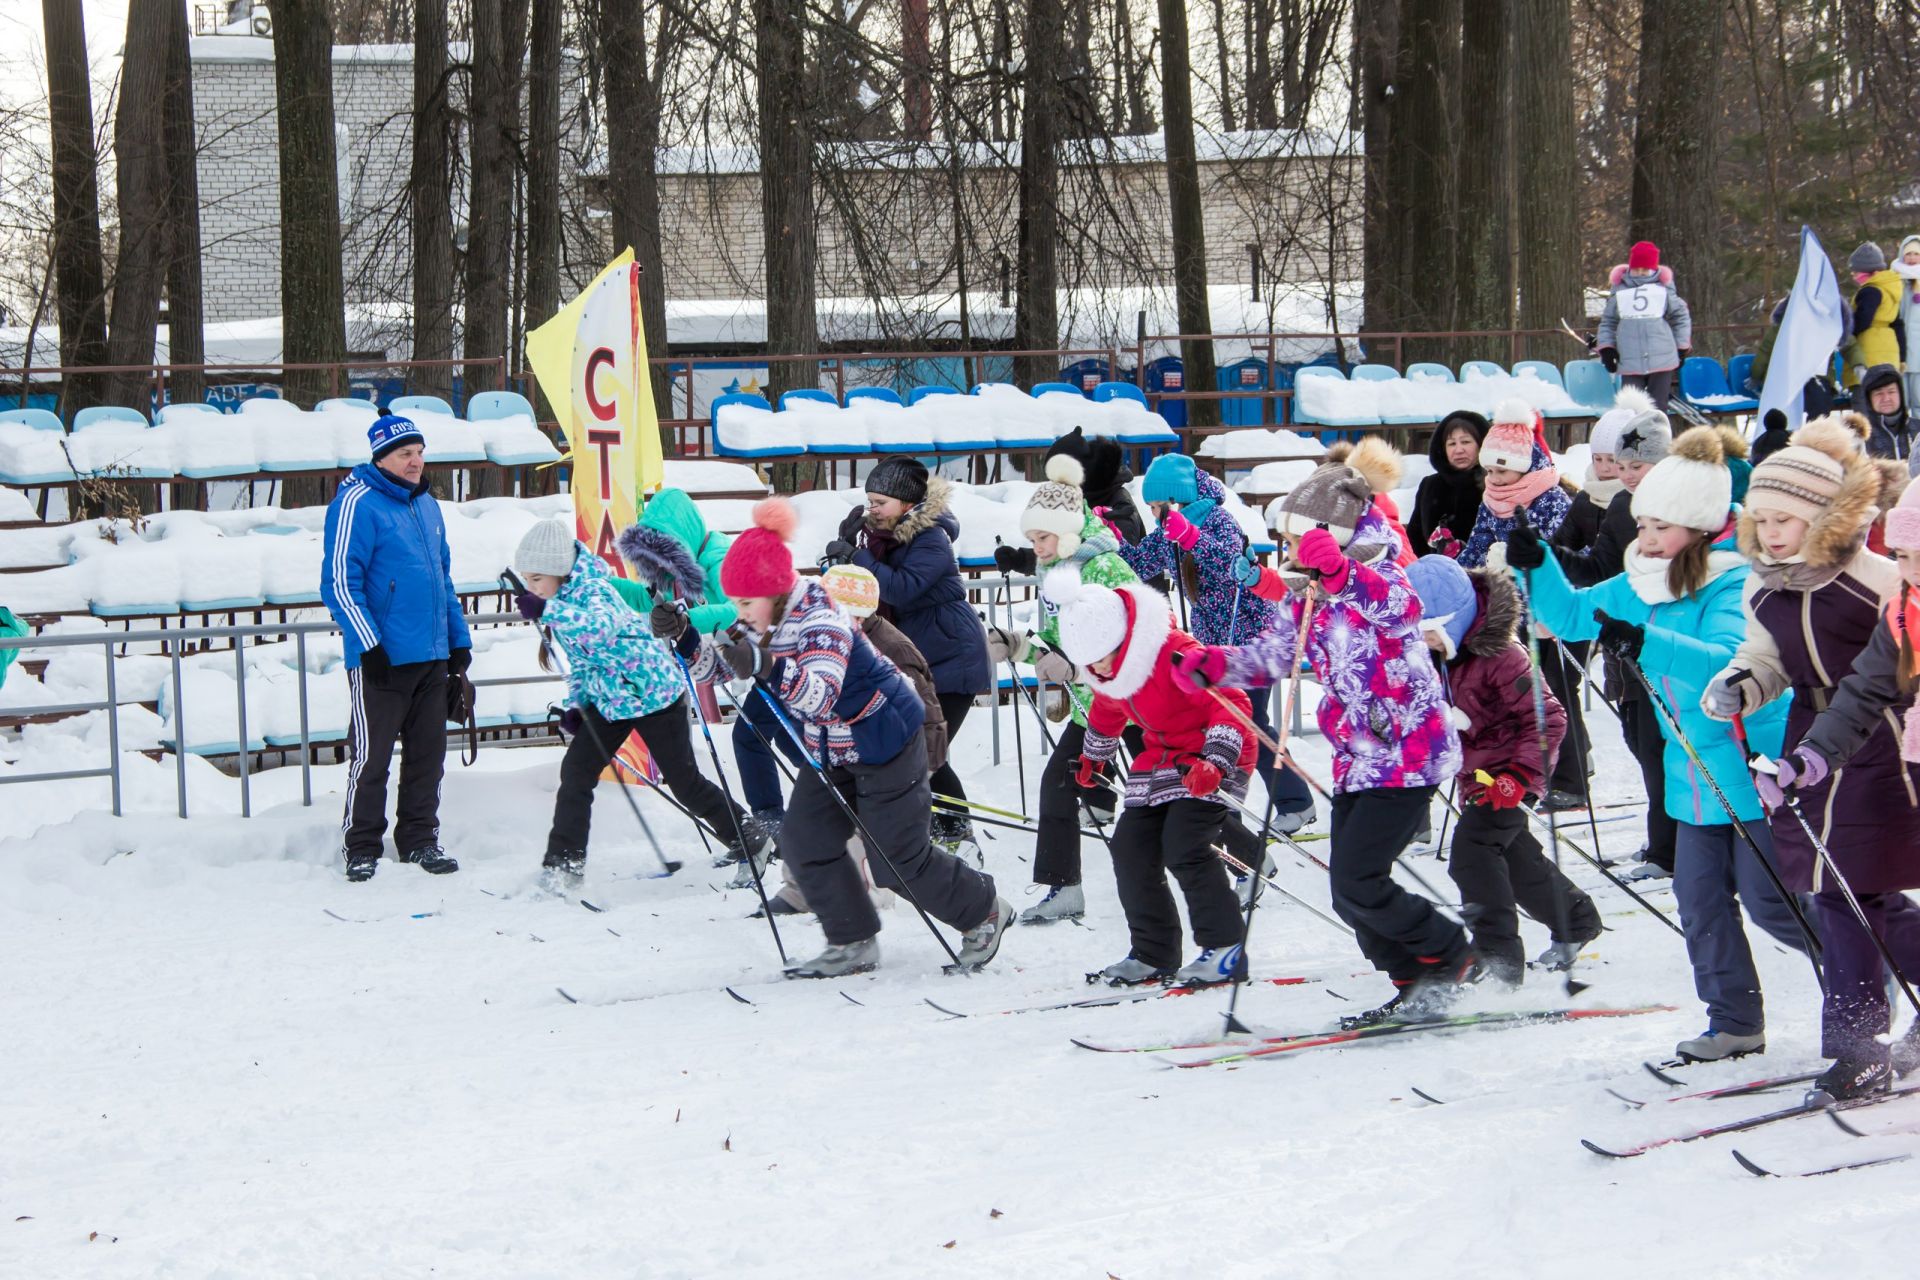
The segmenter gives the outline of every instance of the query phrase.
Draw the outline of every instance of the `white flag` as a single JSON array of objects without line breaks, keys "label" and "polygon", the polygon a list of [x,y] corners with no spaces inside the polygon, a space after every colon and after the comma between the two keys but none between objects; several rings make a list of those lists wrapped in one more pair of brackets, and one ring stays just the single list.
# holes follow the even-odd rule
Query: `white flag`
[{"label": "white flag", "polygon": [[1846,311],[1830,261],[1812,229],[1802,226],[1800,265],[1772,351],[1759,401],[1761,415],[1776,407],[1786,414],[1789,430],[1797,429],[1805,419],[1803,392],[1807,380],[1830,371],[1832,355],[1846,337]]}]

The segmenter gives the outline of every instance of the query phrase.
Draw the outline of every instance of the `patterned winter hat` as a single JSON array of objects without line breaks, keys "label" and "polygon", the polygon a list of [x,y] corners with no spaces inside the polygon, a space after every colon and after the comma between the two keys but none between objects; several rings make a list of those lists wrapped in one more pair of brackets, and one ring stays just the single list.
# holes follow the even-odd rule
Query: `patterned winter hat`
[{"label": "patterned winter hat", "polygon": [[572,529],[565,521],[549,519],[536,523],[524,534],[513,556],[514,569],[523,577],[533,574],[555,577],[566,577],[572,573],[578,550]]},{"label": "patterned winter hat", "polygon": [[1725,444],[1717,430],[1709,425],[1689,429],[1674,441],[1673,450],[1642,479],[1630,507],[1635,518],[1647,518],[1711,533],[1724,528],[1732,505],[1732,476],[1726,464]]},{"label": "patterned winter hat", "polygon": [[1890,550],[1920,551],[1920,483],[1910,483],[1906,487],[1898,503],[1887,512],[1884,531],[1885,541]]},{"label": "patterned winter hat", "polygon": [[870,570],[856,565],[845,564],[833,566],[821,575],[821,583],[829,596],[856,619],[864,619],[873,615],[879,606],[879,586],[877,578]]},{"label": "patterned winter hat", "polygon": [[1430,553],[1419,558],[1406,568],[1406,574],[1421,606],[1420,628],[1424,631],[1438,631],[1445,637],[1445,656],[1451,660],[1478,616],[1478,601],[1468,574],[1452,557]]},{"label": "patterned winter hat", "polygon": [[1084,520],[1084,497],[1080,486],[1085,472],[1079,460],[1066,452],[1048,458],[1045,469],[1048,480],[1035,489],[1022,513],[1021,528],[1024,533],[1053,533],[1059,540],[1058,559],[1070,557],[1079,548]]},{"label": "patterned winter hat", "polygon": [[1198,497],[1196,469],[1193,459],[1183,454],[1169,453],[1155,458],[1148,468],[1143,484],[1144,497],[1147,502],[1170,502],[1186,503],[1196,501]]},{"label": "patterned winter hat", "polygon": [[1282,499],[1279,521],[1274,524],[1275,531],[1293,542],[1315,527],[1329,530],[1343,549],[1350,544],[1361,520],[1372,503],[1373,491],[1365,476],[1344,462],[1330,462],[1319,467]]},{"label": "patterned winter hat", "polygon": [[1479,459],[1481,467],[1502,469],[1525,474],[1531,470],[1536,431],[1536,411],[1523,400],[1510,399],[1500,403],[1496,408],[1491,426],[1481,445]]},{"label": "patterned winter hat", "polygon": [[1626,410],[1632,415],[1619,423],[1619,437],[1614,453],[1617,462],[1655,464],[1667,456],[1673,441],[1672,429],[1668,416],[1657,408],[1649,395],[1639,388],[1627,387],[1618,392],[1615,399],[1615,411]]},{"label": "patterned winter hat", "polygon": [[380,417],[369,427],[368,436],[371,458],[376,462],[393,451],[409,443],[419,443],[424,445],[424,435],[410,418],[394,414],[387,414]]},{"label": "patterned winter hat", "polygon": [[753,525],[734,539],[723,560],[721,570],[722,589],[733,599],[760,597],[786,597],[797,581],[791,552],[786,544],[798,525],[797,513],[787,499],[775,496],[756,503],[751,514]]},{"label": "patterned winter hat", "polygon": [[927,467],[916,459],[909,457],[891,457],[882,461],[869,473],[864,482],[864,491],[870,494],[876,493],[895,498],[913,507],[924,501],[927,492],[929,475]]},{"label": "patterned winter hat", "polygon": [[1788,445],[1774,452],[1752,469],[1745,506],[1750,512],[1775,511],[1813,523],[1837,501],[1846,477],[1849,460],[1860,455],[1860,439],[1849,419],[1856,415],[1836,415],[1811,422],[1793,435]]}]

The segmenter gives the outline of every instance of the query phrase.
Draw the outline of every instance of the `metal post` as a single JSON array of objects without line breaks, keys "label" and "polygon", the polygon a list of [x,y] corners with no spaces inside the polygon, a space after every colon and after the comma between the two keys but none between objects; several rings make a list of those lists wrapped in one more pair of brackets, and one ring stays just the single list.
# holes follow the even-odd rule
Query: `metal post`
[{"label": "metal post", "polygon": [[106,709],[109,729],[110,773],[112,812],[116,818],[122,815],[119,733],[117,717],[117,685],[112,644],[102,644],[106,663]]},{"label": "metal post", "polygon": [[301,758],[303,806],[308,807],[312,806],[310,728],[307,677],[305,631],[296,634],[296,655],[299,674],[298,702]]},{"label": "metal post", "polygon": [[180,644],[184,642],[184,632],[177,641],[168,645],[171,667],[176,765],[176,783],[178,816],[183,819],[188,817],[185,763],[186,745],[181,682]]},{"label": "metal post", "polygon": [[234,638],[237,690],[238,748],[243,817],[250,817],[250,782],[248,768],[248,733],[246,709],[246,683],[244,661],[244,633],[236,633]]}]

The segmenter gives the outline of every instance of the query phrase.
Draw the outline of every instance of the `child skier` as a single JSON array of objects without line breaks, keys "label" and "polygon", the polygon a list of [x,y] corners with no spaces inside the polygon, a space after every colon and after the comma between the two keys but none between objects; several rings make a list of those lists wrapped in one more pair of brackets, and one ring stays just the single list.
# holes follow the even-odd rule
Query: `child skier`
[{"label": "child skier", "polygon": [[[951,482],[931,475],[916,458],[894,457],[883,460],[866,476],[866,508],[851,512],[825,551],[829,562],[858,564],[874,573],[880,584],[880,615],[893,622],[915,644],[931,666],[950,737],[957,738],[975,697],[993,688],[982,623],[969,601],[952,546],[960,527],[950,508]],[[950,851],[981,861],[967,813],[957,804],[940,801],[934,816],[934,838]],[[964,803],[964,789],[950,762],[933,771],[934,793]]]},{"label": "child skier", "polygon": [[[1019,916],[1022,924],[1041,924],[1084,915],[1079,808],[1084,794],[1092,808],[1112,814],[1111,791],[1084,792],[1074,779],[1086,734],[1086,711],[1091,694],[1059,646],[1059,602],[1043,591],[1039,600],[1040,625],[1035,633],[1018,633],[990,626],[988,640],[992,661],[1031,663],[1039,679],[1065,688],[1071,710],[1071,723],[1059,734],[1040,780],[1033,880],[1047,889],[1044,898]],[[1036,487],[1021,515],[1021,528],[1032,543],[1030,573],[1036,569],[1050,582],[1074,580],[1114,588],[1138,581],[1117,550],[1117,538],[1085,504],[1080,461],[1064,451],[1046,461],[1047,482]],[[1138,754],[1143,744],[1137,730],[1128,732],[1128,749]]]},{"label": "child skier", "polygon": [[528,590],[517,601],[522,615],[542,626],[567,659],[567,697],[560,728],[570,739],[562,764],[544,867],[575,883],[584,872],[595,784],[629,734],[640,734],[673,795],[742,861],[750,856],[764,867],[771,835],[700,773],[694,760],[684,678],[666,649],[613,589],[607,567],[559,520],[536,523],[523,537],[514,555],[514,566]]},{"label": "child skier", "polygon": [[[1350,1021],[1359,1024],[1436,1016],[1478,972],[1477,956],[1462,928],[1392,881],[1392,865],[1426,819],[1437,785],[1460,767],[1460,746],[1430,656],[1418,632],[1419,605],[1402,569],[1392,562],[1397,540],[1372,505],[1372,489],[1362,474],[1345,464],[1322,465],[1286,497],[1282,508],[1287,570],[1262,569],[1257,591],[1286,602],[1273,626],[1244,646],[1195,648],[1176,668],[1177,678],[1199,698],[1214,684],[1259,688],[1288,677],[1303,650],[1324,690],[1315,717],[1333,749],[1332,882],[1334,910],[1354,929],[1363,952],[1399,989],[1389,1002]],[[1299,627],[1311,588],[1318,598],[1305,636]]]},{"label": "child skier", "polygon": [[[1076,778],[1081,787],[1098,786],[1130,721],[1144,730],[1145,748],[1134,755],[1126,780],[1124,810],[1111,836],[1116,879],[1131,934],[1129,954],[1088,979],[1119,987],[1161,981],[1196,987],[1245,980],[1247,969],[1238,899],[1214,847],[1232,810],[1223,796],[1243,802],[1256,756],[1253,740],[1241,723],[1251,712],[1245,695],[1236,691],[1212,698],[1194,698],[1176,684],[1173,674],[1176,656],[1201,649],[1196,639],[1176,628],[1167,599],[1135,582],[1114,589],[1091,582],[1068,568],[1050,572],[1042,588],[1060,607],[1059,634],[1064,653],[1079,667],[1094,695]],[[1178,914],[1165,880],[1168,871],[1180,882],[1199,955],[1182,967]]]},{"label": "child skier", "polygon": [[[1740,547],[1753,565],[1746,592],[1747,630],[1738,652],[1707,687],[1700,707],[1717,720],[1745,714],[1787,689],[1793,691],[1780,776],[1794,787],[1801,811],[1906,971],[1920,977],[1920,911],[1901,891],[1920,886],[1920,767],[1902,759],[1899,714],[1911,714],[1911,681],[1882,684],[1886,699],[1860,697],[1862,687],[1899,670],[1886,600],[1901,594],[1901,568],[1864,546],[1877,510],[1906,484],[1904,465],[1870,459],[1859,450],[1866,421],[1847,413],[1813,421],[1755,470],[1739,528]],[[1835,1061],[1814,1088],[1836,1101],[1880,1090],[1889,1082],[1887,978],[1880,955],[1793,814],[1782,813],[1780,784],[1763,773],[1754,778],[1769,809],[1781,874],[1791,890],[1813,893],[1824,960],[1823,1054]],[[1902,561],[1920,561],[1920,503],[1891,512],[1888,529],[1913,548]]]},{"label": "child skier", "polygon": [[971,970],[994,959],[1012,916],[990,877],[932,845],[929,834],[931,805],[921,699],[899,669],[876,649],[818,583],[798,578],[787,544],[798,518],[784,498],[769,498],[753,507],[753,527],[736,537],[722,566],[723,585],[739,611],[740,624],[726,640],[708,640],[694,669],[700,679],[725,669],[756,686],[752,696],[773,700],[783,728],[801,734],[808,762],[799,774],[782,827],[782,846],[790,870],[823,925],[828,945],[818,956],[787,971],[796,978],[825,978],[867,971],[879,964],[879,920],[846,844],[857,829],[865,840],[874,883],[903,892],[934,918],[964,932],[957,964]]},{"label": "child skier", "polygon": [[[1725,726],[1706,717],[1697,706],[1708,682],[1732,657],[1746,630],[1740,602],[1748,567],[1735,548],[1731,506],[1732,483],[1721,438],[1712,427],[1699,427],[1678,437],[1671,453],[1642,480],[1632,502],[1640,537],[1626,554],[1626,572],[1591,588],[1575,589],[1539,541],[1515,539],[1508,549],[1509,565],[1526,573],[1535,615],[1556,634],[1571,639],[1594,639],[1645,674],[1748,830],[1764,848],[1747,845],[1663,717],[1666,807],[1677,823],[1675,891],[1698,993],[1709,1011],[1709,1028],[1675,1049],[1684,1060],[1711,1061],[1765,1050],[1760,983],[1740,920],[1739,905],[1776,941],[1806,951],[1795,917],[1758,862],[1774,855],[1741,747]],[[1778,698],[1757,709],[1746,726],[1753,748],[1775,754],[1784,728],[1786,705]]]},{"label": "child skier", "polygon": [[1504,540],[1520,522],[1519,513],[1524,509],[1529,524],[1546,538],[1553,538],[1571,505],[1544,441],[1544,430],[1539,413],[1518,399],[1503,401],[1496,409],[1491,427],[1480,448],[1479,461],[1487,474],[1482,499],[1472,530],[1458,558],[1463,568],[1478,568],[1486,564],[1491,546]]},{"label": "child skier", "polygon": [[1669,402],[1676,372],[1689,353],[1692,344],[1690,308],[1675,290],[1673,270],[1660,264],[1658,247],[1648,240],[1634,243],[1625,264],[1615,265],[1610,274],[1610,290],[1594,340],[1598,355],[1609,373],[1618,373],[1626,385],[1645,389],[1663,411]]},{"label": "child skier", "polygon": [[[1509,575],[1485,570],[1465,571],[1451,558],[1429,554],[1408,569],[1408,578],[1420,602],[1422,634],[1439,659],[1464,757],[1458,775],[1461,812],[1448,868],[1463,897],[1462,912],[1488,974],[1513,987],[1521,983],[1525,970],[1516,906],[1550,929],[1552,942],[1535,964],[1547,970],[1570,969],[1582,946],[1601,935],[1600,915],[1591,900],[1547,859],[1521,806],[1535,804],[1545,785],[1529,655],[1515,633],[1522,616],[1521,599]],[[1542,690],[1546,741],[1551,756],[1564,741],[1566,712],[1550,691]]]}]

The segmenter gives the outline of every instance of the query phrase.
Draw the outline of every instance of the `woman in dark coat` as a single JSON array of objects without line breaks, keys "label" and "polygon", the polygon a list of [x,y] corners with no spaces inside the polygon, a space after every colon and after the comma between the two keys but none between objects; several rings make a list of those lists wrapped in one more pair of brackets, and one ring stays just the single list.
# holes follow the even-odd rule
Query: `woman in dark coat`
[{"label": "woman in dark coat", "polygon": [[[1793,690],[1783,750],[1783,781],[1793,781],[1793,765],[1807,773],[1805,737],[1872,638],[1888,595],[1897,591],[1898,572],[1893,562],[1864,548],[1868,527],[1905,480],[1903,466],[1871,460],[1859,449],[1868,425],[1858,414],[1819,419],[1795,434],[1790,445],[1756,468],[1738,528],[1740,549],[1754,565],[1746,588],[1747,636],[1732,661],[1709,686],[1700,704],[1708,715],[1725,720]],[[1887,718],[1841,768],[1800,779],[1799,807],[1868,911],[1887,925],[1903,898],[1900,891],[1920,884],[1920,769],[1902,762],[1897,717]],[[1881,959],[1793,814],[1775,808],[1770,818],[1780,870],[1790,890],[1814,893],[1824,960],[1823,1054],[1836,1060],[1815,1087],[1838,1100],[1884,1088],[1891,1074],[1888,1045],[1889,1014]]]},{"label": "woman in dark coat", "polygon": [[1415,556],[1434,553],[1456,557],[1476,521],[1484,487],[1484,472],[1478,461],[1479,448],[1489,429],[1488,420],[1480,414],[1465,410],[1452,412],[1438,424],[1429,442],[1429,458],[1434,470],[1418,487],[1408,531]]},{"label": "woman in dark coat", "polygon": [[[896,457],[881,461],[866,478],[867,508],[849,513],[837,540],[827,547],[828,559],[856,564],[871,571],[879,582],[881,616],[896,625],[920,651],[930,667],[951,743],[955,741],[975,697],[993,688],[984,624],[969,602],[953,548],[960,526],[949,508],[951,485],[913,458]],[[972,833],[964,810],[936,802],[933,838],[953,848],[972,841]],[[950,761],[931,773],[933,792],[962,801],[967,797]]]}]

